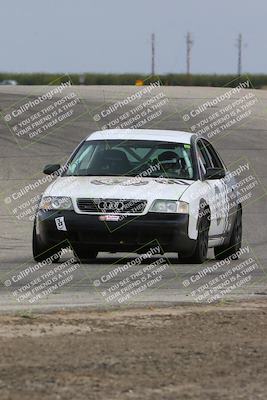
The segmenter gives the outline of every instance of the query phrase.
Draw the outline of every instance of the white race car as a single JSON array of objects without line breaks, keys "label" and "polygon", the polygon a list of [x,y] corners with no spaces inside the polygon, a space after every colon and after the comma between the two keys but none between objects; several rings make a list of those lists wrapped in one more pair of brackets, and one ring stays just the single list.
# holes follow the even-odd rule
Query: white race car
[{"label": "white race car", "polygon": [[78,258],[86,262],[95,258],[99,251],[116,252],[143,252],[154,240],[160,245],[160,253],[177,252],[180,260],[187,263],[203,263],[207,256],[208,247],[214,248],[216,258],[234,257],[241,246],[242,230],[242,207],[234,191],[235,179],[228,172],[222,160],[211,144],[205,139],[186,132],[162,130],[123,130],[118,129],[96,132],[87,137],[75,150],[66,164],[62,168],[59,164],[45,166],[44,174],[55,175],[55,179],[43,193],[35,219],[33,233],[33,254],[35,261],[42,261],[48,257],[60,254],[60,249],[70,245]]}]

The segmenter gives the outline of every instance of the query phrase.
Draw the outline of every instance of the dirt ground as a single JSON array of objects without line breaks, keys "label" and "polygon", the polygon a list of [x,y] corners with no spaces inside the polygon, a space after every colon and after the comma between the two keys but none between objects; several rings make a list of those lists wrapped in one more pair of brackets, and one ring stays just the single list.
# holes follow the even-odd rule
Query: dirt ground
[{"label": "dirt ground", "polygon": [[87,310],[58,312],[46,314],[21,314],[0,316],[0,400],[7,400],[106,399],[122,399],[185,400],[189,399],[206,400],[235,400],[244,399],[249,400],[266,399],[267,387],[267,302],[260,301],[237,303],[226,303],[209,306],[205,305],[184,305],[168,308],[135,309],[99,312]]}]

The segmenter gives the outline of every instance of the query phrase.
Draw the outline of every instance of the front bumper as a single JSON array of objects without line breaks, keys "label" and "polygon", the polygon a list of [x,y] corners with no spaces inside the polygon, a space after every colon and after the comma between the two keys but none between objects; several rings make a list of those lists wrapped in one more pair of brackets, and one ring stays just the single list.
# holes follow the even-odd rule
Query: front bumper
[{"label": "front bumper", "polygon": [[[112,252],[121,251],[127,251],[138,252],[139,248],[147,245],[153,241],[157,241],[164,252],[181,252],[184,254],[192,254],[195,248],[196,242],[188,237],[188,230],[189,216],[184,214],[169,214],[151,213],[141,216],[130,216],[124,217],[122,221],[99,221],[99,215],[79,214],[73,211],[43,211],[39,210],[37,214],[36,219],[37,232],[42,242],[48,246],[53,246],[67,240],[73,247],[84,246],[100,251],[108,251]],[[59,231],[54,220],[59,217],[64,217],[64,219],[67,231]]]}]

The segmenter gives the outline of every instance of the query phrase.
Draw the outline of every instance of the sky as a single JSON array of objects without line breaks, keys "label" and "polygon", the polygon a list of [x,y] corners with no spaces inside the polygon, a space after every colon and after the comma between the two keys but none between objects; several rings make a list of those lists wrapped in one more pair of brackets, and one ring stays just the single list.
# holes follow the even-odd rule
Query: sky
[{"label": "sky", "polygon": [[134,72],[147,74],[151,73],[151,35],[153,31],[156,36],[156,74],[186,72],[186,51],[185,38],[188,31],[192,33],[194,43],[192,48],[191,73],[237,73],[237,34],[242,33],[244,41],[242,64],[242,72],[259,73],[267,73],[267,0],[248,1],[244,0],[0,0],[1,12],[0,35],[0,72],[41,72],[80,73],[87,72],[110,73],[129,73]]}]

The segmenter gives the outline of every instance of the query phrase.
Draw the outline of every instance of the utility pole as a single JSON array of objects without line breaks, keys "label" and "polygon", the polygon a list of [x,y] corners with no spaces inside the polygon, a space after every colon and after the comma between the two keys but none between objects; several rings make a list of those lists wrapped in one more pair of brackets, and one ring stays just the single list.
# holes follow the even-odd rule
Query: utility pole
[{"label": "utility pole", "polygon": [[151,39],[152,53],[152,67],[151,72],[152,70],[152,76],[156,75],[155,74],[155,33],[152,33]]},{"label": "utility pole", "polygon": [[192,37],[190,32],[188,32],[186,36],[186,59],[187,69],[187,73],[188,77],[190,75],[191,65],[191,51],[193,44],[193,42]]},{"label": "utility pole", "polygon": [[242,71],[242,55],[243,43],[242,34],[239,34],[238,37],[237,41],[238,53],[238,65],[237,72],[239,76],[241,75]]}]

